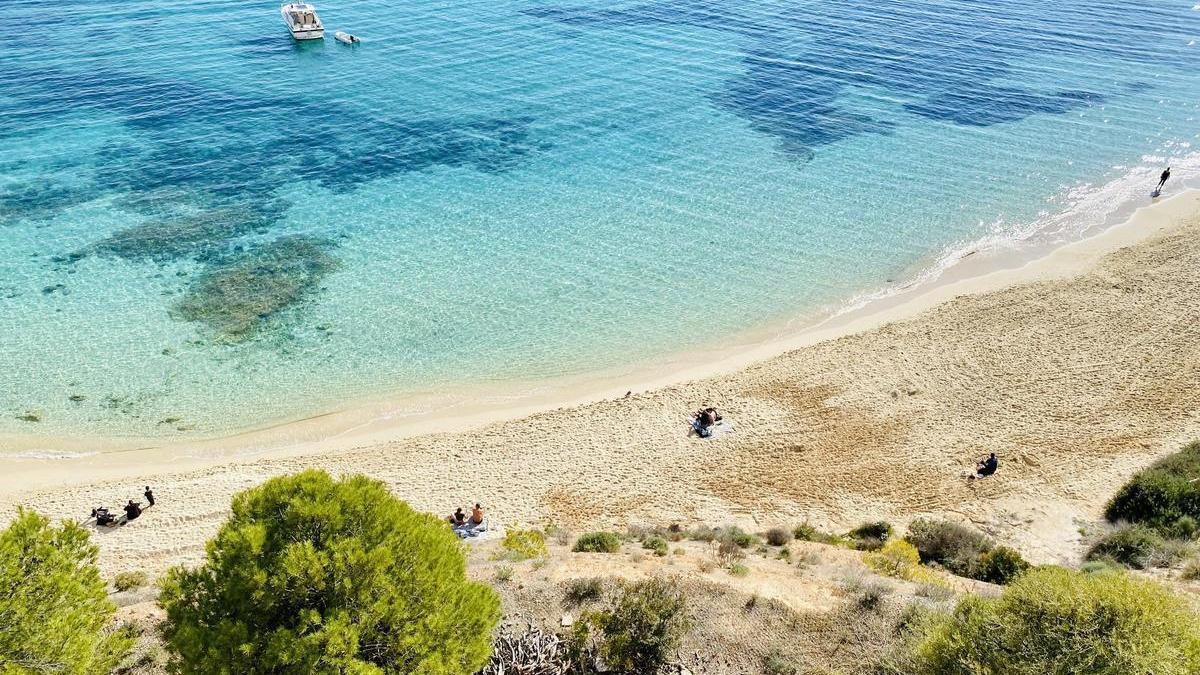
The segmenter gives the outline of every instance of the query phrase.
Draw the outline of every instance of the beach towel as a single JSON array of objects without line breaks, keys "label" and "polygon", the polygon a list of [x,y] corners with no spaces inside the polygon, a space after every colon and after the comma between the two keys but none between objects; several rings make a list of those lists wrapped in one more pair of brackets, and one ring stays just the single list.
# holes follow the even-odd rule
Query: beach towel
[{"label": "beach towel", "polygon": [[706,429],[701,426],[698,420],[692,420],[692,427],[702,439],[710,439],[715,437],[733,432],[734,428],[731,422],[724,420],[719,421]]}]

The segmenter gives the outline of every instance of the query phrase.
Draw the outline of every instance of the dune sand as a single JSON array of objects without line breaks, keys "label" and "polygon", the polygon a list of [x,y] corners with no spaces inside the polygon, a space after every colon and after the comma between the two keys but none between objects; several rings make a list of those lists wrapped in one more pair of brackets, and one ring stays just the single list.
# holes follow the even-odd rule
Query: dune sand
[{"label": "dune sand", "polygon": [[[231,495],[275,475],[315,466],[337,473],[361,472],[385,481],[415,507],[441,513],[479,499],[504,524],[567,520],[574,527],[697,520],[762,528],[806,519],[836,529],[879,517],[899,524],[924,514],[973,522],[1038,561],[1075,561],[1081,524],[1097,518],[1107,497],[1128,475],[1200,431],[1200,195],[1190,192],[1136,213],[1130,222],[1022,267],[949,283],[865,317],[809,333],[783,354],[750,353],[736,371],[458,431],[380,440],[385,434],[359,440],[276,449],[256,455],[188,457],[170,453],[110,461],[104,473],[73,461],[14,462],[0,479],[0,505],[24,504],[56,517],[84,517],[91,506],[140,496],[142,484],[153,485],[160,501],[140,521],[97,536],[105,571],[139,568],[155,572],[173,564],[195,562],[226,514]],[[687,436],[686,414],[706,403],[716,404],[738,430],[710,441]],[[975,458],[991,450],[1002,458],[998,476],[972,485],[959,476]]]}]

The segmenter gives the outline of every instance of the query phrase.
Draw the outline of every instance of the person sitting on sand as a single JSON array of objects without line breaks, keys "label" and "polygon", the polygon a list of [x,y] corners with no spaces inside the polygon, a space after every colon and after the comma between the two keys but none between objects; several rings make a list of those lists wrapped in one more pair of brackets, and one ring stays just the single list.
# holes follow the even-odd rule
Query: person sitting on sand
[{"label": "person sitting on sand", "polygon": [[476,503],[473,510],[470,519],[471,526],[478,526],[483,524],[485,515],[483,509],[479,503]]},{"label": "person sitting on sand", "polygon": [[712,435],[711,427],[715,426],[722,419],[714,407],[707,407],[696,412],[693,417],[692,426],[700,436],[706,438]]},{"label": "person sitting on sand", "polygon": [[465,526],[466,524],[467,517],[462,507],[459,507],[448,519],[452,526],[452,527],[457,528]]},{"label": "person sitting on sand", "polygon": [[994,474],[998,467],[998,460],[995,453],[990,453],[988,457],[983,459],[977,463],[976,473],[969,477],[973,480],[985,478]]},{"label": "person sitting on sand", "polygon": [[133,500],[129,500],[128,504],[124,508],[127,520],[133,520],[140,516],[142,512],[142,510],[139,503],[134,502]]}]

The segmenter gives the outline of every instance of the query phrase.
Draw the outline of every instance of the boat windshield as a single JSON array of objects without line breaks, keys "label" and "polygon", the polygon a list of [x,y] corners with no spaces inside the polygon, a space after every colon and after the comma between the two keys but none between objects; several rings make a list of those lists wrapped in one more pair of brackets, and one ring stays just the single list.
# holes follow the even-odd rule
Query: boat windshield
[{"label": "boat windshield", "polygon": [[298,11],[291,11],[289,15],[293,24],[300,26],[311,26],[316,25],[318,21],[314,13],[310,11],[306,12]]}]

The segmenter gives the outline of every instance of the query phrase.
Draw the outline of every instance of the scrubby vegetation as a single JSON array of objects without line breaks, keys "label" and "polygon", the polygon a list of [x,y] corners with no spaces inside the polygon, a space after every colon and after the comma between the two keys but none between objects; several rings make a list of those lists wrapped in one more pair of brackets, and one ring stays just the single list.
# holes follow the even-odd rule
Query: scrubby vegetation
[{"label": "scrubby vegetation", "polygon": [[107,590],[96,566],[97,550],[90,542],[88,532],[77,524],[67,522],[58,527],[51,526],[49,520],[33,512],[20,510],[15,519],[0,535],[0,673],[15,675],[26,673],[70,673],[80,675],[105,675],[114,669],[132,646],[132,639],[124,632],[113,629],[112,622],[116,608],[107,598]]},{"label": "scrubby vegetation", "polygon": [[122,592],[142,587],[147,583],[147,576],[144,572],[138,571],[125,571],[117,574],[113,579],[113,586],[117,591]]},{"label": "scrubby vegetation", "polygon": [[876,578],[852,577],[844,582],[843,587],[851,599],[854,607],[861,611],[874,612],[879,610],[887,597],[892,591],[892,587]]},{"label": "scrubby vegetation", "polygon": [[974,529],[945,521],[918,519],[910,524],[905,540],[917,547],[921,562],[937,564],[957,575],[996,583],[1009,583],[1030,567],[1016,550],[1004,547],[997,548],[989,538]]},{"label": "scrubby vegetation", "polygon": [[596,672],[598,663],[610,670],[622,673],[655,673],[665,664],[678,647],[690,625],[685,595],[675,582],[658,578],[651,578],[634,584],[621,586],[609,606],[603,609],[585,613],[575,625],[570,639],[572,660],[578,672],[587,673]]},{"label": "scrubby vegetation", "polygon": [[536,558],[543,558],[547,556],[548,552],[545,536],[541,531],[530,529],[512,529],[505,532],[501,545],[502,552],[500,556],[504,559],[516,562]]},{"label": "scrubby vegetation", "polygon": [[771,648],[766,657],[763,666],[763,671],[768,675],[797,675],[801,672],[795,663],[786,657],[778,646]]},{"label": "scrubby vegetation", "polygon": [[1110,522],[1126,522],[1144,525],[1167,537],[1191,537],[1195,535],[1200,517],[1200,442],[1193,442],[1178,452],[1157,462],[1148,468],[1137,473],[1114,495],[1107,505],[1105,515]]},{"label": "scrubby vegetation", "polygon": [[195,569],[174,568],[164,581],[160,601],[166,612],[163,633],[176,673],[329,672],[459,673],[476,671],[486,663],[491,649],[491,633],[500,616],[499,600],[492,588],[466,580],[463,550],[457,538],[437,517],[416,512],[390,494],[382,483],[359,476],[336,481],[321,471],[310,471],[274,479],[234,497],[231,516],[208,545],[205,564]]},{"label": "scrubby vegetation", "polygon": [[1114,562],[1137,569],[1147,569],[1153,567],[1168,567],[1185,556],[1187,546],[1185,542],[1165,538],[1152,528],[1142,525],[1125,525],[1100,538],[1089,550],[1085,558],[1090,561],[1102,560]]},{"label": "scrubby vegetation", "polygon": [[846,541],[839,536],[821,531],[807,522],[796,526],[793,530],[793,536],[796,540],[813,542],[834,545],[842,545]]},{"label": "scrubby vegetation", "polygon": [[889,523],[882,521],[865,523],[850,531],[846,536],[852,543],[854,547],[860,550],[874,551],[882,548],[892,534],[893,528]]},{"label": "scrubby vegetation", "polygon": [[657,536],[650,536],[642,540],[642,545],[644,549],[651,550],[658,556],[662,557],[668,555],[669,551],[669,547],[668,543],[664,538]]},{"label": "scrubby vegetation", "polygon": [[575,552],[600,553],[614,553],[620,550],[622,543],[622,538],[617,533],[600,531],[587,533],[578,537],[572,549]]},{"label": "scrubby vegetation", "polygon": [[951,614],[933,613],[912,623],[908,650],[891,667],[892,672],[934,675],[963,675],[971,673],[1126,675],[1130,674],[1183,675],[1200,671],[1200,622],[1179,598],[1154,583],[1121,574],[1089,575],[1058,568],[1042,568],[1023,575],[995,599],[966,596]]},{"label": "scrubby vegetation", "polygon": [[785,528],[770,528],[765,534],[765,540],[769,545],[779,547],[784,546],[791,542],[793,538],[793,534]]},{"label": "scrubby vegetation", "polygon": [[1011,548],[1003,546],[999,546],[990,550],[981,557],[979,567],[979,579],[987,582],[1004,585],[1011,583],[1032,567],[1018,552]]},{"label": "scrubby vegetation", "polygon": [[871,569],[886,576],[904,579],[913,579],[919,569],[920,561],[918,550],[913,544],[903,540],[891,540],[878,551],[869,553],[865,556],[864,561]]},{"label": "scrubby vegetation", "polygon": [[566,583],[564,589],[564,603],[568,606],[577,606],[600,600],[604,591],[604,581],[600,577],[574,579]]}]

